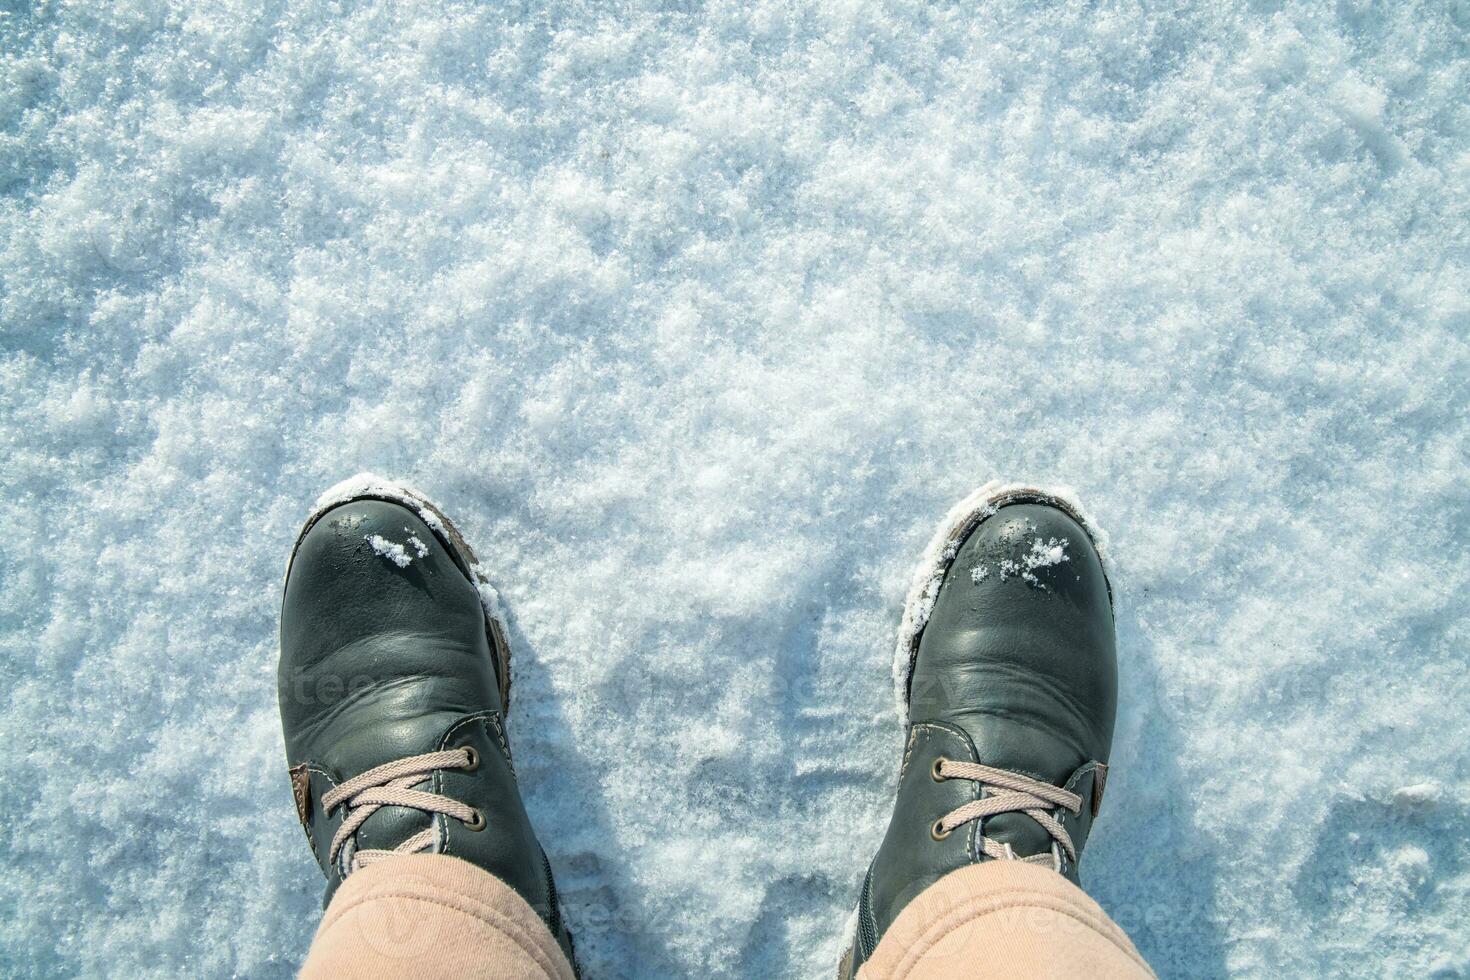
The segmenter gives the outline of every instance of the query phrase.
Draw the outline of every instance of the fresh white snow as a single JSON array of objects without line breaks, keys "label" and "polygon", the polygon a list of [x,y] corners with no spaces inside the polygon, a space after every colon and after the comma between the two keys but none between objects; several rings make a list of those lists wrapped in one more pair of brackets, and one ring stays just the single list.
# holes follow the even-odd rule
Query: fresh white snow
[{"label": "fresh white snow", "polygon": [[1110,535],[1124,696],[1108,797],[1082,868],[1088,886],[1164,976],[1470,976],[1470,99],[1470,5],[1462,1],[1189,4],[747,0],[576,3],[81,0],[0,6],[0,648],[4,658],[0,971],[9,976],[291,976],[319,918],[320,881],[293,813],[275,709],[275,629],[282,567],[303,517],[322,489],[362,469],[414,482],[447,510],[486,564],[517,654],[510,734],[529,808],[553,861],[589,977],[828,976],[866,858],[883,834],[899,753],[889,665],[907,590],[932,528],[956,502],[992,478],[1068,483]]},{"label": "fresh white snow", "polygon": [[[1057,565],[1069,560],[1066,551],[1068,539],[1046,539],[1036,536],[1031,540],[1029,549],[1022,555],[1021,560],[1003,559],[996,564],[1000,579],[1004,581],[1013,576],[1018,577],[1035,587],[1045,589],[1035,574],[1036,569]],[[990,573],[990,567],[983,562],[971,568],[971,579],[978,584]]]},{"label": "fresh white snow", "polygon": [[[365,536],[374,553],[387,559],[400,568],[408,568],[416,557],[423,557],[427,552],[421,541],[411,536],[408,543],[397,543],[377,534]],[[415,554],[411,555],[408,549],[410,545],[415,547]]]}]

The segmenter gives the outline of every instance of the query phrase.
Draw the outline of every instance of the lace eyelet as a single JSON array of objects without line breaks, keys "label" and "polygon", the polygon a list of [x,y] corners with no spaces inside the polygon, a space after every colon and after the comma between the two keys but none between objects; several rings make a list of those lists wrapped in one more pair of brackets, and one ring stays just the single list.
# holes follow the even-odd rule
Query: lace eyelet
[{"label": "lace eyelet", "polygon": [[478,832],[484,830],[487,824],[482,811],[473,808],[471,820],[463,821],[463,824],[467,830]]},{"label": "lace eyelet", "polygon": [[953,829],[943,829],[943,819],[935,821],[930,830],[931,838],[935,841],[942,841],[953,833]]},{"label": "lace eyelet", "polygon": [[949,778],[941,774],[941,766],[948,760],[943,757],[938,757],[931,766],[931,777],[936,782],[941,782],[945,781]]},{"label": "lace eyelet", "polygon": [[480,767],[480,757],[476,749],[469,745],[460,747],[468,754],[468,760],[460,767],[467,772],[474,772]]}]

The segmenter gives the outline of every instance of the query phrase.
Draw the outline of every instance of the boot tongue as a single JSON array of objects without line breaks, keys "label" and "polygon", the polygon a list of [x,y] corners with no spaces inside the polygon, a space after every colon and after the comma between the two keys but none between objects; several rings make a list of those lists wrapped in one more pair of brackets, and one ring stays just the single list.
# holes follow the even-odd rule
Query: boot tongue
[{"label": "boot tongue", "polygon": [[[401,712],[383,711],[380,704],[372,721],[365,720],[361,711],[351,723],[349,731],[333,741],[326,761],[346,776],[354,776],[380,765],[436,750],[442,734],[453,721],[453,712],[417,713],[422,709],[414,708]],[[433,819],[432,815],[410,807],[384,806],[373,813],[357,830],[355,841],[357,849],[392,850],[413,835],[429,827]],[[432,792],[432,773],[408,788]]]},{"label": "boot tongue", "polygon": [[[982,764],[1039,779],[1061,787],[1077,768],[1085,762],[1077,749],[1050,732],[1014,723],[999,727],[981,716],[962,714],[953,719],[969,733]],[[998,814],[983,821],[982,833],[1003,845],[1009,844],[1018,858],[1050,853],[1054,838],[1034,819],[1024,812]],[[987,795],[1006,791],[987,788]]]},{"label": "boot tongue", "polygon": [[[362,824],[355,835],[357,849],[392,850],[412,836],[429,827],[433,819],[433,815],[412,808],[385,806],[378,810]],[[412,785],[412,789],[427,791],[431,789],[431,777],[425,777],[424,782]]]}]

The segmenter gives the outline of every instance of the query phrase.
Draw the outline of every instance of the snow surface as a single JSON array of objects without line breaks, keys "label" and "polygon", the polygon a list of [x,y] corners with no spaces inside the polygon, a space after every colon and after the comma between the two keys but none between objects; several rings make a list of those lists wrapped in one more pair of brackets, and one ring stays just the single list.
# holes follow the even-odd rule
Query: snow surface
[{"label": "snow surface", "polygon": [[6,975],[290,976],[315,928],[321,886],[293,813],[276,718],[274,668],[281,566],[311,500],[361,468],[414,481],[450,512],[494,575],[518,654],[511,733],[530,810],[554,863],[589,976],[827,976],[866,858],[883,834],[899,756],[888,665],[909,576],[935,522],[972,488],[995,477],[1069,482],[1112,535],[1124,696],[1107,802],[1083,866],[1090,889],[1165,976],[1470,975],[1470,399],[1470,5],[1464,1],[1199,4],[741,0],[586,3],[60,1],[0,4],[0,638],[5,667],[0,954]]}]

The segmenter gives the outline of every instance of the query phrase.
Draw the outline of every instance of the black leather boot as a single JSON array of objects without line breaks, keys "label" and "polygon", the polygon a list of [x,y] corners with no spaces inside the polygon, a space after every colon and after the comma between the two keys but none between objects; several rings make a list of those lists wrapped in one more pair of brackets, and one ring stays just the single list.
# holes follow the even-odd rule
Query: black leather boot
[{"label": "black leather boot", "polygon": [[928,548],[910,593],[901,629],[894,674],[906,738],[896,802],[888,831],[862,885],[850,942],[838,975],[852,977],[908,902],[946,874],[979,861],[1014,859],[1043,864],[1077,882],[1079,860],[1103,794],[1115,716],[1117,679],[1114,627],[1109,583],[1089,521],[1070,496],[1024,486],[991,484],[955,507]]},{"label": "black leather boot", "polygon": [[572,942],[561,916],[551,871],[521,803],[505,728],[510,681],[509,650],[496,614],[496,598],[470,549],[445,515],[415,492],[364,473],[327,492],[301,532],[288,567],[282,610],[278,692],[288,763],[299,818],[327,880],[325,902],[356,868],[395,853],[431,852],[457,856],[501,878],[539,912],[573,963]]}]

